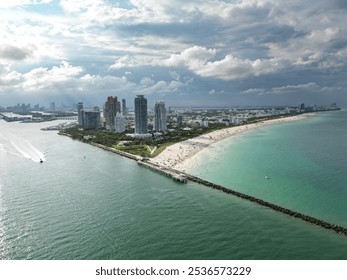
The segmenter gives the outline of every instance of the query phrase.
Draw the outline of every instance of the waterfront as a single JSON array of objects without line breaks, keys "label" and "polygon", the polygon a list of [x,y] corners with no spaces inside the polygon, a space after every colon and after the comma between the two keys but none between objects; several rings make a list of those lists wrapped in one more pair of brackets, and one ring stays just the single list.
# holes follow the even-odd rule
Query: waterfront
[{"label": "waterfront", "polygon": [[[45,132],[38,130],[43,124],[34,124],[6,123],[0,120],[0,151],[1,155],[0,166],[0,258],[5,259],[345,259],[347,241],[345,237],[305,223],[251,203],[193,183],[184,185],[139,166],[133,161],[97,148],[58,135],[54,132]],[[44,164],[28,159],[11,145],[14,134],[18,142],[26,140],[44,156]]]}]

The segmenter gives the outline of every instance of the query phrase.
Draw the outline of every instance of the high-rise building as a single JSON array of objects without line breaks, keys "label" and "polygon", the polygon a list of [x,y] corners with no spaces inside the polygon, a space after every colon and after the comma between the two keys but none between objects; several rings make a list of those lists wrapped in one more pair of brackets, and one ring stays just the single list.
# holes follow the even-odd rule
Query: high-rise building
[{"label": "high-rise building", "polygon": [[183,124],[183,116],[182,115],[178,115],[177,118],[177,122],[178,126],[182,126]]},{"label": "high-rise building", "polygon": [[135,133],[138,134],[146,134],[148,130],[147,126],[147,99],[143,96],[145,95],[137,95],[134,101],[135,113]]},{"label": "high-rise building", "polygon": [[83,116],[81,111],[83,110],[83,102],[78,102],[77,106],[78,116],[78,124],[82,126],[82,120]]},{"label": "high-rise building", "polygon": [[299,107],[300,111],[305,111],[305,104],[303,103],[302,104],[301,103]]},{"label": "high-rise building", "polygon": [[166,117],[166,112],[165,103],[162,101],[157,101],[155,102],[154,111],[154,130],[157,131],[163,131],[167,130]]},{"label": "high-rise building", "polygon": [[125,131],[125,118],[122,114],[118,113],[117,112],[115,119],[115,132],[120,133]]},{"label": "high-rise building", "polygon": [[117,113],[120,113],[120,103],[117,98],[115,95],[115,97],[109,96],[107,99],[106,103],[105,101],[104,114],[106,126],[106,129],[113,131],[115,130],[115,117]]},{"label": "high-rise building", "polygon": [[50,111],[55,111],[55,102],[51,102],[50,105]]},{"label": "high-rise building", "polygon": [[81,110],[82,118],[82,125],[83,129],[97,130],[100,129],[101,125],[100,118],[100,112],[98,107],[94,107],[94,109],[83,109]]},{"label": "high-rise building", "polygon": [[128,114],[128,108],[126,106],[126,100],[124,99],[122,99],[122,112],[123,116],[127,116]]}]

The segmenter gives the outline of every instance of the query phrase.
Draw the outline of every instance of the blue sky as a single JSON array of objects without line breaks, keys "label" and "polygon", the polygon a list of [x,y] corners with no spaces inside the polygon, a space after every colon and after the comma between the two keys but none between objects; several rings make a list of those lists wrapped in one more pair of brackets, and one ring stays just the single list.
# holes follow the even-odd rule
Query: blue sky
[{"label": "blue sky", "polygon": [[44,105],[54,101],[58,104],[82,101],[91,105],[101,105],[109,95],[126,98],[130,106],[136,94],[145,94],[151,104],[156,100],[164,100],[170,106],[225,106],[248,105],[296,105],[303,102],[307,104],[329,104],[335,102],[342,106],[347,106],[347,5],[345,0],[318,0],[314,1],[292,0],[242,0],[234,1],[200,0],[130,0],[126,1],[102,0],[14,0],[0,2],[0,106],[8,106],[18,103],[39,103]]}]

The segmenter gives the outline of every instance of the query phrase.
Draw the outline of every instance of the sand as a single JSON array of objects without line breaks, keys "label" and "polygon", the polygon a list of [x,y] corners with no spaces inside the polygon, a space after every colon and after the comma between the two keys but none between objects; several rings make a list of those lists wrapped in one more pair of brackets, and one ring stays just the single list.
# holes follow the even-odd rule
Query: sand
[{"label": "sand", "polygon": [[209,147],[209,146],[226,138],[231,137],[243,132],[261,127],[267,125],[280,123],[284,122],[300,120],[308,117],[310,114],[302,114],[304,115],[299,115],[258,122],[258,123],[242,125],[233,127],[229,127],[206,134],[187,140],[174,144],[166,148],[164,151],[154,158],[150,159],[150,162],[157,164],[164,167],[169,168],[175,169],[182,172],[185,172],[187,168],[193,165],[196,158],[195,155],[201,151]]}]

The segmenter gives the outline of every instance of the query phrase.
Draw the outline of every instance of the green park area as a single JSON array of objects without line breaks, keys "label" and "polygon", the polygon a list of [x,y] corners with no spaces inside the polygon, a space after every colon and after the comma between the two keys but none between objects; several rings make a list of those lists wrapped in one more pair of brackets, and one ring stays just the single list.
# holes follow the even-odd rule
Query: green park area
[{"label": "green park area", "polygon": [[162,135],[152,135],[152,137],[146,138],[136,138],[129,136],[125,133],[116,133],[105,130],[84,130],[78,126],[65,129],[59,132],[59,134],[68,136],[73,139],[88,143],[92,142],[117,149],[134,155],[138,155],[144,157],[154,157],[161,153],[167,147],[175,143],[179,142],[219,129],[226,128],[226,126],[222,124],[218,124],[205,128],[194,128],[189,130],[180,128],[160,133]]}]

